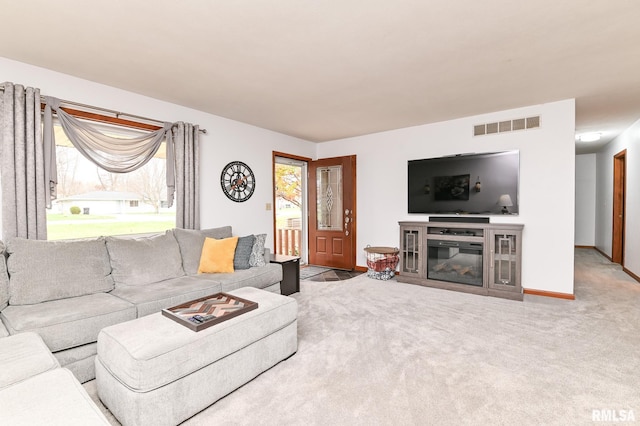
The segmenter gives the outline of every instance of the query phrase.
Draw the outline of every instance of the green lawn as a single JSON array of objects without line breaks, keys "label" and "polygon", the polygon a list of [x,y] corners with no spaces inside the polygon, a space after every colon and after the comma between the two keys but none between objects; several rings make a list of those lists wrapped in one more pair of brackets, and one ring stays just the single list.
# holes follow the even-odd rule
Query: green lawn
[{"label": "green lawn", "polygon": [[105,216],[93,215],[81,215],[59,214],[47,214],[47,222],[68,221],[72,220],[75,221],[81,221],[101,219],[115,219],[115,216],[111,216],[103,215]]},{"label": "green lawn", "polygon": [[137,220],[118,220],[112,216],[73,215],[73,216],[54,215],[59,217],[53,217],[48,215],[47,231],[49,240],[56,240],[94,237],[108,235],[140,234],[147,233],[160,232],[175,227],[175,218],[171,215],[149,215],[154,220],[139,220],[143,217],[138,217]]}]

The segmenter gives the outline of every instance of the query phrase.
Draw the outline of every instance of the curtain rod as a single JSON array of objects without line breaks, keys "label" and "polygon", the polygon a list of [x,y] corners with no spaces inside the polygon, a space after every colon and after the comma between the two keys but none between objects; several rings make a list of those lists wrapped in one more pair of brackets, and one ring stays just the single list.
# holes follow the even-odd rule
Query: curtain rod
[{"label": "curtain rod", "polygon": [[[164,125],[165,121],[163,121],[121,112],[100,107],[93,106],[76,102],[65,100],[60,99],[61,106],[67,105],[74,106],[95,111],[104,112],[112,114],[116,117],[115,118],[121,119],[122,116],[155,123],[159,123],[161,128]],[[199,129],[200,133],[207,134],[207,129]],[[4,91],[5,89],[4,85],[0,85],[0,91]],[[44,102],[45,98],[44,96],[40,96],[41,102]]]}]

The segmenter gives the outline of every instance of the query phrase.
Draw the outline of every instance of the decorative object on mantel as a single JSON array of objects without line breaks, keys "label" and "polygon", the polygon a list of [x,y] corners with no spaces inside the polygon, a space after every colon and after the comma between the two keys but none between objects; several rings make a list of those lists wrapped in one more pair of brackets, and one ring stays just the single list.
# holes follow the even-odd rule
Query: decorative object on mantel
[{"label": "decorative object on mantel", "polygon": [[501,206],[502,206],[501,214],[510,214],[508,207],[514,206],[513,205],[513,203],[509,194],[501,194],[499,198],[497,204]]},{"label": "decorative object on mantel", "polygon": [[249,166],[242,162],[238,161],[232,161],[223,168],[220,181],[223,192],[229,199],[235,202],[243,202],[249,199],[252,195],[255,189],[255,176]]},{"label": "decorative object on mantel", "polygon": [[479,176],[478,176],[474,188],[476,193],[481,191],[481,184]]}]

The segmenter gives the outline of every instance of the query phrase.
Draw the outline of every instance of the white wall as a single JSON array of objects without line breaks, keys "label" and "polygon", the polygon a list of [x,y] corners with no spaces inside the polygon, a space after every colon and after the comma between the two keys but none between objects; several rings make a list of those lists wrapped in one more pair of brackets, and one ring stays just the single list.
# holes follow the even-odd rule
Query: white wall
[{"label": "white wall", "polygon": [[611,257],[612,251],[612,217],[613,185],[613,156],[626,149],[626,192],[625,255],[624,266],[635,275],[640,276],[640,199],[638,195],[640,191],[640,119],[628,129],[598,152],[596,163],[598,179],[596,189],[596,234],[595,246]]},{"label": "white wall", "polygon": [[[316,144],[217,116],[148,97],[7,59],[0,57],[0,82],[10,81],[14,83],[40,88],[41,94],[164,121],[182,121],[194,123],[208,130],[208,134],[201,136],[201,228],[232,225],[234,234],[267,233],[267,246],[273,249],[273,212],[265,210],[266,203],[272,203],[272,151],[282,151],[308,157],[315,157]],[[239,160],[249,164],[256,176],[256,188],[252,197],[244,203],[235,203],[225,198],[220,186],[220,174],[224,165],[233,160]],[[209,96],[204,88],[202,96]]]},{"label": "white wall", "polygon": [[576,156],[575,220],[575,245],[582,246],[595,246],[596,212],[596,154],[584,154]]},{"label": "white wall", "polygon": [[[473,152],[487,152],[512,149],[520,149],[520,216],[492,216],[491,221],[497,223],[510,222],[524,224],[522,282],[524,288],[555,292],[573,294],[574,237],[575,207],[574,199],[575,177],[575,100],[563,101],[539,105],[351,138],[319,144],[318,158],[357,154],[357,265],[366,265],[364,246],[369,245],[399,246],[399,220],[428,220],[428,215],[408,215],[407,210],[407,160]],[[476,124],[526,117],[540,114],[542,126],[537,129],[477,137],[472,137],[472,127]]]},{"label": "white wall", "polygon": [[[427,220],[428,216],[407,214],[406,186],[407,160],[459,153],[519,149],[521,153],[520,216],[509,217],[495,216],[492,221],[524,223],[523,250],[523,286],[527,288],[573,294],[574,196],[575,172],[574,144],[575,102],[570,100],[534,106],[319,144],[309,142],[159,100],[6,59],[0,58],[0,80],[41,88],[41,94],[166,121],[185,121],[198,124],[210,133],[201,137],[201,223],[203,228],[231,224],[236,235],[264,232],[268,234],[267,245],[273,247],[272,212],[265,209],[265,205],[272,202],[272,150],[313,158],[357,154],[358,205],[357,232],[357,265],[367,265],[363,249],[367,244],[398,246],[399,220]],[[223,166],[231,160],[245,161],[256,174],[256,191],[250,200],[244,203],[235,203],[227,200],[220,188],[219,177]],[[541,114],[542,125],[540,129],[472,138],[472,128],[474,124],[524,117]]]}]

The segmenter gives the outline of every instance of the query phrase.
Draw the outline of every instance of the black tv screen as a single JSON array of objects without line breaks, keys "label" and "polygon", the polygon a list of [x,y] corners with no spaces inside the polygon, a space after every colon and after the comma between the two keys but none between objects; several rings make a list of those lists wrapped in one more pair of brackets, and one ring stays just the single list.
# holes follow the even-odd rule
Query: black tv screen
[{"label": "black tv screen", "polygon": [[463,154],[445,157],[431,158],[408,161],[408,212],[427,214],[478,214],[482,215],[499,214],[518,214],[519,158],[519,150],[474,154]]}]

